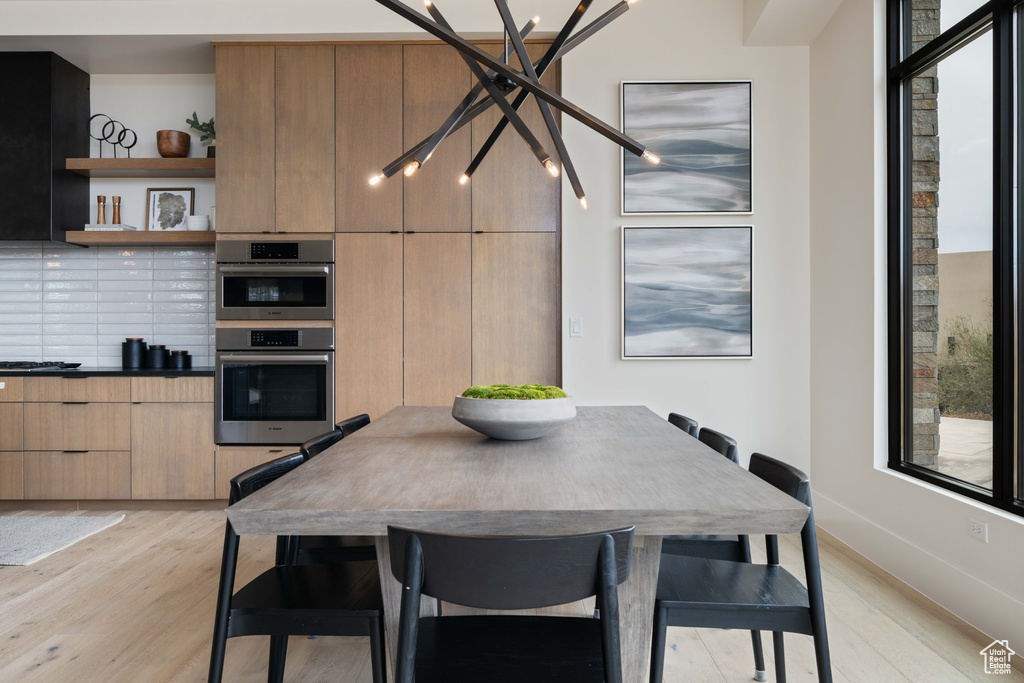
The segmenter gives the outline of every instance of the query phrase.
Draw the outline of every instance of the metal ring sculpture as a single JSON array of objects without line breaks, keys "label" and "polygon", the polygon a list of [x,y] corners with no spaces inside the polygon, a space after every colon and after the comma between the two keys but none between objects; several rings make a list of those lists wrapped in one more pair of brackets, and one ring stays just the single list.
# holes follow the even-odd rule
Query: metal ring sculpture
[{"label": "metal ring sculpture", "polygon": [[[100,142],[100,150],[99,155],[102,159],[102,145],[105,141],[113,147],[113,157],[117,158],[116,148],[119,146],[126,150],[128,158],[132,157],[130,149],[137,144],[138,138],[134,130],[129,129],[120,122],[113,119],[108,115],[100,113],[90,117],[90,137]],[[100,116],[107,119],[102,128],[99,136],[93,135],[93,121]],[[132,139],[130,143],[126,143],[129,133]]]}]

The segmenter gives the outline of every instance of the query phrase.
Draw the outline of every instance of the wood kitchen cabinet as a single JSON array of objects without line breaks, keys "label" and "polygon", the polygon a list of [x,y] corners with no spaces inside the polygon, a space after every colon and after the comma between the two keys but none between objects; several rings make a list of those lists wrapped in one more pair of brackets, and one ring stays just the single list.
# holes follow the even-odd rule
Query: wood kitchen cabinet
[{"label": "wood kitchen cabinet", "polygon": [[262,232],[275,230],[276,204],[276,137],[275,46],[216,46],[216,117],[218,130],[216,189],[218,211],[217,232]]},{"label": "wood kitchen cabinet", "polygon": [[419,406],[450,405],[455,397],[469,386],[472,374],[472,341],[471,234],[405,234],[404,277],[404,404]]},{"label": "wood kitchen cabinet", "polygon": [[405,236],[398,234],[339,233],[336,237],[336,298],[338,314],[335,325],[336,350],[335,417],[337,421],[363,413],[375,420],[392,408],[403,404],[403,256]]},{"label": "wood kitchen cabinet", "polygon": [[337,45],[336,49],[336,149],[340,151],[336,158],[337,198],[337,231],[342,232],[389,232],[403,228],[403,177],[399,175],[372,186],[367,181],[403,153],[403,47],[399,45]]},{"label": "wood kitchen cabinet", "polygon": [[[430,232],[470,232],[472,219],[471,210],[472,191],[469,185],[460,185],[459,180],[471,161],[471,135],[469,125],[445,138],[422,171],[404,179],[404,226],[407,231]],[[410,147],[435,132],[472,87],[474,81],[471,72],[457,52],[446,45],[405,45],[404,50],[403,120],[404,142]],[[396,177],[384,182],[396,182]]]},{"label": "wood kitchen cabinet", "polygon": [[126,451],[109,451],[91,450],[78,452],[64,452],[60,451],[42,452],[26,451],[24,455],[24,497],[28,499],[58,500],[63,499],[79,500],[86,499],[127,499],[131,497],[130,453]]},{"label": "wood kitchen cabinet", "polygon": [[0,377],[0,499],[23,499],[23,405],[23,379],[19,377]]},{"label": "wood kitchen cabinet", "polygon": [[[497,232],[555,232],[560,222],[561,179],[552,177],[512,126],[507,126],[472,177],[472,223],[474,231]],[[535,99],[532,95],[518,112],[555,163],[559,165],[559,156]],[[472,151],[474,156],[486,142],[502,115],[495,105],[472,122]],[[556,62],[541,79],[542,84],[556,92],[560,91],[560,62]],[[548,44],[527,44],[528,51],[535,62],[546,52]],[[519,59],[514,56],[509,60],[514,69],[520,68]],[[560,112],[552,109],[557,123]]]},{"label": "wood kitchen cabinet", "polygon": [[130,420],[129,403],[25,403],[24,408],[24,451],[128,451],[132,446],[128,427]]},{"label": "wood kitchen cabinet", "polygon": [[472,384],[558,384],[558,360],[560,355],[558,251],[555,233],[488,233],[472,235]]},{"label": "wood kitchen cabinet", "polygon": [[144,403],[131,405],[131,497],[135,499],[214,499],[214,417],[212,405],[205,403]]}]

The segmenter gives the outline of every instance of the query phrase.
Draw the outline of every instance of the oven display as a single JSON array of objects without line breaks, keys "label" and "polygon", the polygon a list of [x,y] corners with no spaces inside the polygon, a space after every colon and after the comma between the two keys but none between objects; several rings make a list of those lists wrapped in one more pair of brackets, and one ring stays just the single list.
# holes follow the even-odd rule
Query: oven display
[{"label": "oven display", "polygon": [[296,242],[252,242],[250,245],[250,258],[256,260],[298,260],[300,256],[299,251],[299,244]]},{"label": "oven display", "polygon": [[252,330],[250,333],[250,347],[300,347],[300,332],[297,330]]}]

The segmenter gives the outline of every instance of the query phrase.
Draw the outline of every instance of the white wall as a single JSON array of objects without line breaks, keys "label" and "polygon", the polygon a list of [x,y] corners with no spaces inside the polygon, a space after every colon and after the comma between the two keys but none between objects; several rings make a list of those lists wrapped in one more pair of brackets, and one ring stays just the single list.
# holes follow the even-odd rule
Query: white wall
[{"label": "white wall", "polygon": [[[884,0],[846,0],[811,47],[811,374],[810,437],[818,523],[879,565],[994,638],[1009,638],[1012,644],[1024,644],[1024,587],[1019,578],[1024,559],[1024,525],[1021,520],[886,470],[885,323],[885,247],[884,52]],[[967,535],[967,515],[989,523],[990,543],[983,544]]]},{"label": "white wall", "polygon": [[[640,3],[611,29],[564,58],[562,91],[566,97],[602,119],[618,124],[620,80],[751,79],[753,83],[754,216],[623,217],[619,215],[619,148],[567,117],[563,117],[566,141],[587,193],[590,209],[583,212],[566,182],[563,188],[563,349],[564,385],[580,404],[645,404],[661,414],[678,411],[736,437],[745,456],[755,450],[772,454],[806,469],[809,465],[809,407],[808,186],[809,50],[805,47],[743,47],[743,9],[741,1],[685,1]],[[620,225],[648,226],[755,225],[753,360],[620,361]],[[583,318],[584,338],[569,338],[568,316]]]}]

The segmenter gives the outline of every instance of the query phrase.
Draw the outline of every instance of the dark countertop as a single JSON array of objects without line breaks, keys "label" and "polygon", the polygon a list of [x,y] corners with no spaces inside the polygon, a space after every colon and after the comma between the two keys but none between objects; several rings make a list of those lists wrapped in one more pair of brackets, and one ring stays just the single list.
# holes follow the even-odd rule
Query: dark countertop
[{"label": "dark countertop", "polygon": [[75,369],[0,370],[0,382],[5,377],[55,377],[88,376],[166,377],[215,376],[215,368],[198,366],[188,370],[155,369],[126,370],[115,367],[83,367]]}]

